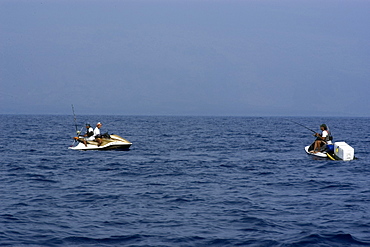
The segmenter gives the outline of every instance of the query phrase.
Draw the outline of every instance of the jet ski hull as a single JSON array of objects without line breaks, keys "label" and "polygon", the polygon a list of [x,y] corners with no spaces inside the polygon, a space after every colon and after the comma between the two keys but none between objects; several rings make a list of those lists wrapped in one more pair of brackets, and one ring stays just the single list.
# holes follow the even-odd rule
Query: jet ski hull
[{"label": "jet ski hull", "polygon": [[354,149],[346,143],[344,142],[336,142],[333,144],[327,145],[322,147],[320,151],[321,152],[316,152],[314,153],[312,152],[314,144],[305,147],[305,150],[307,154],[314,156],[318,158],[328,158],[332,160],[338,160],[349,161],[355,159],[354,154]]},{"label": "jet ski hull", "polygon": [[78,142],[77,145],[69,147],[69,149],[76,150],[80,150],[84,151],[91,150],[127,150],[131,147],[132,143],[121,137],[117,135],[110,135],[110,138],[104,138],[102,139],[102,143],[99,147],[97,141],[87,141],[87,145],[85,146],[83,142],[83,138],[82,137],[78,138]]},{"label": "jet ski hull", "polygon": [[328,158],[327,153],[325,152],[321,152],[313,153],[309,151],[310,146],[306,146],[305,149],[306,153],[313,156],[321,158]]}]

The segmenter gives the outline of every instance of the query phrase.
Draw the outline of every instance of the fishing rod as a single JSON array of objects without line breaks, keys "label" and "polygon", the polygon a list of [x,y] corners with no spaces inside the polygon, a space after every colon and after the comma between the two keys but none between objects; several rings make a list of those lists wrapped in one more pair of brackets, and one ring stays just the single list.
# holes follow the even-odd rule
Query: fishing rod
[{"label": "fishing rod", "polygon": [[[74,109],[74,105],[72,103],[72,109],[74,117],[75,129],[78,136],[79,136],[79,134],[81,133],[83,126],[79,132],[78,130],[77,123],[76,118],[77,120]],[[71,147],[75,144],[77,140],[76,139],[75,137],[73,141],[73,143],[69,146]]]},{"label": "fishing rod", "polygon": [[76,121],[76,117],[74,109],[74,105],[72,103],[72,109],[74,117],[75,127],[75,129],[78,136],[81,132],[82,131],[78,131],[77,122]]},{"label": "fishing rod", "polygon": [[305,128],[309,130],[314,133],[315,133],[317,132],[313,130],[297,122],[287,119],[287,120],[292,122]]}]

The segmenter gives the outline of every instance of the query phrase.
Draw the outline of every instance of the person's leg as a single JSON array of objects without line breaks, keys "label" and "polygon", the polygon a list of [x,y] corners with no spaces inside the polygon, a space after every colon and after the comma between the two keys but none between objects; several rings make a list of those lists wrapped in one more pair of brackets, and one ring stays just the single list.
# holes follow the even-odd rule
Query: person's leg
[{"label": "person's leg", "polygon": [[320,148],[321,141],[320,140],[316,140],[315,143],[313,151],[315,153],[319,152]]}]

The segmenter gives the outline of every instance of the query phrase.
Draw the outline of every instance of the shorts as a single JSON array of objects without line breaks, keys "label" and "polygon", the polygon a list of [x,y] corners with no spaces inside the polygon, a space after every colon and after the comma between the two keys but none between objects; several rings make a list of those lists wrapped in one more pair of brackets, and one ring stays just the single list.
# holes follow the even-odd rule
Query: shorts
[{"label": "shorts", "polygon": [[89,136],[91,137],[85,137],[84,139],[87,141],[94,141],[95,140],[94,136]]}]

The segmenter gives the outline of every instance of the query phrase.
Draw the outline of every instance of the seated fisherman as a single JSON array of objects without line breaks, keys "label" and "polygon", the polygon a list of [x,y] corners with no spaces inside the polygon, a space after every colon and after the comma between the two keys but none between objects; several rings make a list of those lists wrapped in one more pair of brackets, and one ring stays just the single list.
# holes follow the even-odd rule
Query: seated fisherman
[{"label": "seated fisherman", "polygon": [[94,131],[90,124],[88,123],[86,123],[86,130],[87,128],[85,135],[84,133],[84,137],[83,142],[86,147],[87,147],[87,141],[93,141],[95,139],[94,136]]},{"label": "seated fisherman", "polygon": [[314,136],[316,136],[317,137],[314,144],[314,148],[312,152],[315,153],[320,152],[320,149],[322,145],[327,144],[329,143],[327,142],[331,142],[331,136],[326,124],[322,124],[321,126],[320,124],[320,128],[322,132],[321,134],[317,133],[316,132]]},{"label": "seated fisherman", "polygon": [[102,125],[100,122],[98,122],[95,129],[94,130],[94,135],[95,141],[99,142],[98,143],[98,145],[99,147],[102,143],[102,137],[100,131],[100,129]]}]

